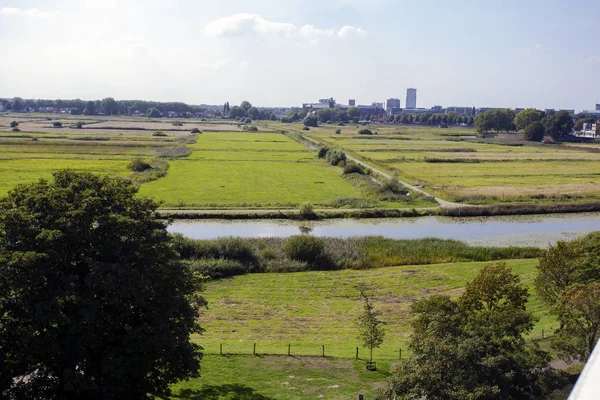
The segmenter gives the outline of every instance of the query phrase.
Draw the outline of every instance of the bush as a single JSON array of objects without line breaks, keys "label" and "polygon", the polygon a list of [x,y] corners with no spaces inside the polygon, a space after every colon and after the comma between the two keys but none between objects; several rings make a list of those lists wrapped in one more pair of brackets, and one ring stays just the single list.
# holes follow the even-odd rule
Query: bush
[{"label": "bush", "polygon": [[344,152],[339,148],[332,148],[327,151],[326,158],[330,164],[336,166],[339,162],[343,160],[344,161],[346,160],[346,156]]},{"label": "bush", "polygon": [[545,132],[543,125],[539,122],[536,121],[526,126],[524,130],[523,136],[525,140],[530,141],[534,141],[539,142],[543,140]]},{"label": "bush", "polygon": [[341,129],[337,128],[339,129],[336,129],[335,134],[341,134]]},{"label": "bush", "polygon": [[158,109],[154,108],[151,108],[147,110],[147,117],[150,118],[160,118],[162,115]]},{"label": "bush", "polygon": [[249,123],[252,123],[252,119],[247,117],[248,118],[244,118],[243,117],[242,122],[247,124]]},{"label": "bush", "polygon": [[175,126],[183,126],[183,123],[179,122],[173,122],[172,125]]},{"label": "bush", "polygon": [[54,121],[56,122],[53,122],[53,127],[56,128],[62,128],[62,123],[58,121]]},{"label": "bush", "polygon": [[325,158],[327,153],[329,149],[327,146],[323,146],[325,147],[320,147],[317,153],[317,157],[320,158]]},{"label": "bush", "polygon": [[345,165],[343,173],[346,174],[351,174],[355,173],[363,175],[365,174],[364,168],[360,165],[356,163],[352,162],[350,162]]},{"label": "bush", "polygon": [[84,123],[80,121],[76,123],[75,126],[78,129],[82,129],[84,124]]},{"label": "bush", "polygon": [[341,168],[345,168],[346,164],[345,160],[340,160],[336,165],[336,166]]},{"label": "bush", "polygon": [[300,205],[299,210],[300,215],[305,218],[313,218],[315,215],[314,210],[312,204],[308,202],[305,202]]},{"label": "bush", "polygon": [[10,127],[12,128],[16,128],[19,124],[17,121],[13,121],[10,123]]},{"label": "bush", "polygon": [[15,127],[16,128],[12,128],[12,132],[20,132],[20,129]]},{"label": "bush", "polygon": [[153,133],[152,136],[159,137],[164,137],[169,136],[165,133],[160,131],[157,131]]},{"label": "bush", "polygon": [[252,247],[249,242],[243,238],[235,237],[226,237],[208,241],[195,241],[195,253],[193,258],[219,258],[236,260],[246,265],[257,265],[257,258]]},{"label": "bush", "polygon": [[302,129],[302,130],[307,131],[311,130],[310,129],[308,126],[304,126]]},{"label": "bush", "polygon": [[198,128],[194,128],[189,132],[193,134],[198,134],[202,133]]},{"label": "bush", "polygon": [[127,166],[129,170],[136,172],[142,172],[152,168],[150,164],[139,158],[132,160]]},{"label": "bush", "polygon": [[284,252],[287,257],[293,260],[306,262],[310,270],[311,269],[331,269],[332,265],[331,261],[325,251],[325,245],[323,239],[312,236],[294,236],[289,238],[284,247]]},{"label": "bush", "polygon": [[318,125],[318,118],[315,116],[306,116],[303,122],[306,127],[317,127]]},{"label": "bush", "polygon": [[244,131],[249,132],[257,132],[258,130],[258,128],[254,125],[245,125],[243,128]]},{"label": "bush", "polygon": [[204,259],[191,261],[189,264],[192,271],[200,273],[202,275],[214,280],[244,274],[248,272],[248,268],[236,260],[226,259],[216,259],[213,258],[209,259]]},{"label": "bush", "polygon": [[365,128],[358,130],[358,134],[368,135],[372,135],[373,133],[370,129],[366,128]]}]

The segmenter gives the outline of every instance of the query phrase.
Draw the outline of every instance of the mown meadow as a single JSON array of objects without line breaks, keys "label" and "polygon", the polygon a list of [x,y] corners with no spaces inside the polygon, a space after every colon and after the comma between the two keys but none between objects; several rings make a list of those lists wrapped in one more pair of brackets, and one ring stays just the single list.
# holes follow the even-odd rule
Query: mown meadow
[{"label": "mown meadow", "polygon": [[[210,304],[201,317],[201,323],[207,332],[193,338],[205,348],[202,377],[173,385],[174,398],[226,398],[235,394],[241,396],[231,398],[298,399],[320,398],[343,399],[354,398],[359,392],[370,398],[384,385],[392,366],[401,362],[398,349],[402,349],[402,360],[411,355],[406,346],[410,333],[410,304],[433,294],[458,296],[467,284],[487,262],[454,262],[428,265],[410,265],[362,270],[312,271],[289,273],[259,273],[208,281],[204,295]],[[383,345],[373,353],[379,369],[375,372],[366,371],[364,359],[368,354],[357,338],[356,318],[362,306],[359,295],[359,286],[367,289],[376,308],[382,311],[386,334]],[[533,290],[537,259],[503,261],[518,274],[530,293],[528,308],[539,319],[530,336],[530,340],[539,340],[544,329],[546,337],[556,326],[555,321]],[[359,346],[359,360],[354,359]],[[214,392],[222,396],[210,397]],[[321,355],[325,345],[325,358]],[[255,342],[257,355],[253,354]]]},{"label": "mown meadow", "polygon": [[[600,176],[596,170],[595,162],[600,160],[600,143],[583,143],[546,144],[523,141],[520,134],[507,134],[489,138],[478,138],[472,128],[455,127],[446,129],[427,126],[372,124],[368,126],[373,135],[361,135],[357,133],[363,126],[351,125],[342,127],[325,125],[303,132],[305,136],[329,145],[341,147],[348,153],[409,183],[420,186],[429,193],[449,201],[474,204],[539,203],[560,202],[596,201],[600,198]],[[293,129],[293,125],[283,124],[286,128]],[[336,129],[342,129],[340,134],[335,133]]]}]

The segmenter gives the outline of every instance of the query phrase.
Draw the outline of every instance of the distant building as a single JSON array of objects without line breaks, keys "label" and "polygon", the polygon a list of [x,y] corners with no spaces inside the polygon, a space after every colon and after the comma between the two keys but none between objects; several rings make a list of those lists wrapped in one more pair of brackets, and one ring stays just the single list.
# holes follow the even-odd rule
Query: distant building
[{"label": "distant building", "polygon": [[595,109],[596,111],[600,111],[600,104],[596,104],[596,108]]},{"label": "distant building", "polygon": [[400,108],[401,106],[401,100],[396,98],[388,98],[386,102],[386,111],[390,112],[395,108]]},{"label": "distant building", "polygon": [[462,107],[452,106],[446,108],[446,113],[454,112],[458,115],[472,115],[473,113],[473,107]]},{"label": "distant building", "polygon": [[520,112],[524,111],[524,108],[515,108],[514,110],[515,114],[519,114]]},{"label": "distant building", "polygon": [[440,105],[436,105],[432,107],[431,108],[432,112],[437,113],[441,113],[443,111],[443,107]]},{"label": "distant building", "polygon": [[355,99],[350,99],[348,103],[348,105],[352,107],[355,106],[356,102]]},{"label": "distant building", "polygon": [[554,114],[556,110],[554,109],[546,109],[544,110],[546,114]]},{"label": "distant building", "polygon": [[407,89],[406,102],[406,108],[409,109],[416,109],[417,99],[417,89],[413,88],[409,88]]},{"label": "distant building", "polygon": [[382,108],[383,110],[384,106],[384,103],[382,102],[373,102],[372,105],[373,107]]},{"label": "distant building", "polygon": [[596,116],[600,116],[600,110],[581,110],[580,113],[583,113],[592,115]]},{"label": "distant building", "polygon": [[573,109],[562,109],[559,111],[564,111],[571,115],[574,115],[575,114],[575,110]]}]

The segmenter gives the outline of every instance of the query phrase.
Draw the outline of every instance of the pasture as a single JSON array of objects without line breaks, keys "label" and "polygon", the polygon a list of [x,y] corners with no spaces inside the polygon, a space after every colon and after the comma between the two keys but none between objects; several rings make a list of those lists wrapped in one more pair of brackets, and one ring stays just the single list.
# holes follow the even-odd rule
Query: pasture
[{"label": "pasture", "polygon": [[[357,207],[364,204],[368,207],[417,207],[434,205],[430,200],[407,197],[403,199],[384,199],[376,193],[377,186],[374,182],[354,179],[344,179],[340,168],[331,166],[324,160],[317,159],[314,151],[278,131],[275,133],[263,124],[260,132],[244,132],[238,123],[218,120],[213,121],[157,119],[118,117],[24,114],[0,115],[0,197],[18,183],[32,182],[40,178],[50,178],[52,172],[65,168],[135,178],[133,172],[127,169],[128,162],[138,157],[148,161],[165,159],[167,164],[161,174],[154,174],[150,182],[141,180],[140,194],[156,199],[165,208],[203,209],[208,208],[297,208],[301,203],[308,202],[320,208]],[[9,125],[13,120],[20,124],[15,132]],[[202,134],[190,134],[193,128],[201,129]],[[53,127],[54,122],[60,122],[61,127]],[[84,123],[78,128],[77,122]]]},{"label": "pasture", "polygon": [[[174,385],[174,398],[209,398],[210,393],[219,393],[223,396],[233,393],[250,395],[238,398],[276,399],[294,399],[315,398],[342,399],[353,398],[359,392],[371,397],[384,384],[392,365],[400,362],[398,349],[403,347],[402,358],[410,355],[406,347],[410,332],[410,306],[413,302],[434,294],[457,296],[485,263],[469,262],[429,265],[390,267],[363,271],[351,270],[316,272],[252,274],[209,282],[204,295],[210,304],[201,317],[201,324],[207,331],[193,339],[205,348],[202,377]],[[356,319],[361,307],[357,287],[360,283],[367,287],[375,307],[383,312],[382,318],[385,322],[386,336],[382,347],[373,351],[378,367],[377,373],[365,371],[364,360],[368,353],[357,340]],[[537,260],[507,260],[528,288],[531,296],[528,307],[539,319],[531,335],[531,339],[541,339],[541,330],[545,329],[546,335],[557,326],[532,288]],[[357,345],[360,360],[354,360]],[[291,345],[291,356],[287,356],[288,344]],[[255,342],[257,355],[252,355]],[[219,356],[221,343],[224,354]],[[325,344],[325,359],[321,356]]]},{"label": "pasture", "polygon": [[431,194],[450,201],[476,204],[566,202],[600,200],[600,176],[595,163],[600,160],[600,143],[585,143],[545,144],[522,141],[519,134],[501,135],[495,138],[482,139],[475,137],[476,133],[472,128],[442,128],[419,126],[372,124],[367,127],[378,134],[360,136],[356,125],[341,127],[341,134],[334,134],[338,126],[326,125],[304,132],[307,137],[335,146],[339,146],[349,153],[410,183],[418,185]]}]

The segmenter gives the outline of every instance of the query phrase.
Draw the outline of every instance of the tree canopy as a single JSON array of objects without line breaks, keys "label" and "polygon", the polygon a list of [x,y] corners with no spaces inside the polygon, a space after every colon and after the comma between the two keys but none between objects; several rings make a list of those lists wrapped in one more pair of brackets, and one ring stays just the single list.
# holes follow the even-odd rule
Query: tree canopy
[{"label": "tree canopy", "polygon": [[538,122],[542,119],[542,112],[541,112],[534,108],[527,108],[516,115],[514,120],[514,124],[517,130],[524,130],[525,128],[533,123]]},{"label": "tree canopy", "polygon": [[3,363],[0,373],[0,397],[11,399],[70,399],[145,398],[147,393],[168,393],[169,383],[199,375],[201,347],[190,342],[190,334],[203,331],[197,323],[198,308],[206,303],[198,294],[200,281],[182,263],[171,246],[165,223],[156,217],[157,204],[150,200],[136,197],[137,189],[130,183],[119,178],[64,171],[54,173],[54,183],[42,180],[37,183],[18,186],[0,201],[0,358]]},{"label": "tree canopy", "polygon": [[546,352],[526,346],[525,336],[533,327],[534,318],[525,308],[528,294],[517,276],[502,262],[484,267],[473,281],[469,283],[463,295],[457,301],[445,296],[436,295],[412,304],[412,313],[415,317],[412,323],[413,331],[409,346],[414,355],[398,367],[390,380],[387,389],[381,394],[380,399],[493,399],[542,399],[550,388],[546,379],[554,373],[547,365],[550,358]]},{"label": "tree canopy", "polygon": [[567,136],[570,133],[574,126],[573,120],[570,114],[565,111],[558,111],[558,112],[545,116],[541,121],[541,122],[545,129],[547,135],[551,136],[555,139]]}]

